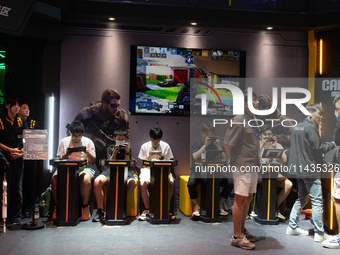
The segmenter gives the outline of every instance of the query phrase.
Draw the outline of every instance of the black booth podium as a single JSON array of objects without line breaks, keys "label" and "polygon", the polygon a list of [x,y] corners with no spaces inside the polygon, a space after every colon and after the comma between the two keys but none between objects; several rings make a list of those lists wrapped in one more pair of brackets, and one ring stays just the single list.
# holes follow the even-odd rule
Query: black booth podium
[{"label": "black booth podium", "polygon": [[202,178],[201,185],[201,192],[200,215],[200,220],[207,223],[211,223],[222,222],[220,215],[219,203],[220,199],[220,179],[221,177],[216,171],[211,173],[207,171],[210,169],[219,167],[221,168],[226,165],[226,161],[223,159],[217,159],[215,160],[207,160],[195,161],[194,163],[195,169],[198,165],[202,169],[206,169],[205,172],[200,171],[199,178]]},{"label": "black booth podium", "polygon": [[150,192],[150,214],[147,220],[149,222],[152,224],[168,224],[172,221],[169,217],[170,206],[169,199],[170,193],[169,191],[170,187],[169,185],[170,181],[169,176],[172,168],[177,166],[177,161],[173,160],[163,160],[155,161],[143,160],[143,165],[150,167],[150,186],[149,184]]},{"label": "black booth podium", "polygon": [[87,160],[63,160],[55,159],[50,161],[50,164],[58,169],[57,182],[57,214],[56,225],[61,226],[73,226],[77,225],[80,221],[80,203],[79,199],[80,195],[79,186],[79,168],[87,164]]},{"label": "black booth podium", "polygon": [[[276,183],[278,176],[278,172],[271,170],[263,173],[259,173],[258,177],[258,181],[256,197],[257,209],[258,209],[257,214],[254,218],[255,222],[265,225],[278,225],[280,220],[275,217],[276,211],[276,205],[277,187]],[[278,164],[276,165],[269,165],[277,170],[281,166]]]},{"label": "black booth podium", "polygon": [[127,223],[129,219],[126,215],[127,187],[128,167],[133,166],[136,162],[133,160],[101,160],[100,163],[102,166],[106,166],[110,168],[110,174],[108,177],[106,199],[106,215],[104,223],[108,225],[123,225]]}]

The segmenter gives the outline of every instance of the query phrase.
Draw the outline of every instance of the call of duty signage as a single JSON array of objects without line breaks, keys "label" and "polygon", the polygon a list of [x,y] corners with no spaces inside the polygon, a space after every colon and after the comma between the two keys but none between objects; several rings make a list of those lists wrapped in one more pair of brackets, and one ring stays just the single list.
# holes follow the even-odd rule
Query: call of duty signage
[{"label": "call of duty signage", "polygon": [[14,0],[0,0],[0,32],[18,35],[22,32],[32,13],[38,0],[12,1]]}]

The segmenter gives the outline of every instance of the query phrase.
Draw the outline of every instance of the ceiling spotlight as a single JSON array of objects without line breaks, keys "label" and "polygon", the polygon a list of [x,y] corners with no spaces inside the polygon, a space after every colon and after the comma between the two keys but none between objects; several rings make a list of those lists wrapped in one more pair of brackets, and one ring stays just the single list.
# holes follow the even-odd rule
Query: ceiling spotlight
[{"label": "ceiling spotlight", "polygon": [[189,24],[192,24],[190,25],[196,26],[198,24],[194,22],[193,22]]},{"label": "ceiling spotlight", "polygon": [[267,30],[272,30],[274,28],[272,27],[266,27]]},{"label": "ceiling spotlight", "polygon": [[116,19],[112,17],[111,17],[109,18],[108,19],[108,20],[113,21]]}]

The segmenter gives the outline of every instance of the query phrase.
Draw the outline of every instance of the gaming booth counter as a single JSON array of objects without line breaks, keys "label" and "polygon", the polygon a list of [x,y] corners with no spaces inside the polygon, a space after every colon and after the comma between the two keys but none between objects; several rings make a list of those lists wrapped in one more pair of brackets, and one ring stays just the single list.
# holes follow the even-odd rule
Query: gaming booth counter
[{"label": "gaming booth counter", "polygon": [[[54,159],[49,163],[58,169],[58,176],[57,180],[58,184],[57,199],[58,199],[56,224],[59,226],[68,226],[77,225],[80,221],[80,214],[79,185],[78,181],[79,167],[86,165],[86,160],[66,160]],[[106,215],[104,224],[111,225],[124,225],[129,221],[126,213],[128,168],[135,164],[135,160],[101,160],[102,165],[110,168],[110,177],[109,175],[106,191]],[[177,165],[177,161],[173,160],[169,160],[154,161],[144,160],[142,165],[150,166],[151,175],[150,188],[150,216],[147,220],[153,224],[163,224],[170,223],[170,213],[174,214],[174,210],[173,199],[171,207],[168,199],[170,197],[169,190],[169,177],[171,169]]]}]

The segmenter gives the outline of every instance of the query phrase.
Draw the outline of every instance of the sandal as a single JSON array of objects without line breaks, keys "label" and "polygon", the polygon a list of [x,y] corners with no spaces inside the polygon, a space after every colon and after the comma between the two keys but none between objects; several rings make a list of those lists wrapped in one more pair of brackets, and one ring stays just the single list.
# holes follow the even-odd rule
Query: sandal
[{"label": "sandal", "polygon": [[192,214],[192,218],[195,218],[200,216],[200,207],[197,205],[195,205],[194,208],[194,210]]},{"label": "sandal", "polygon": [[223,207],[221,205],[220,208],[220,214],[221,216],[225,216],[229,215],[229,212],[225,211]]},{"label": "sandal", "polygon": [[176,216],[171,213],[169,213],[169,217],[171,221],[172,221],[176,220]]},{"label": "sandal", "polygon": [[150,212],[149,210],[144,210],[143,212],[138,218],[139,221],[145,221]]}]

